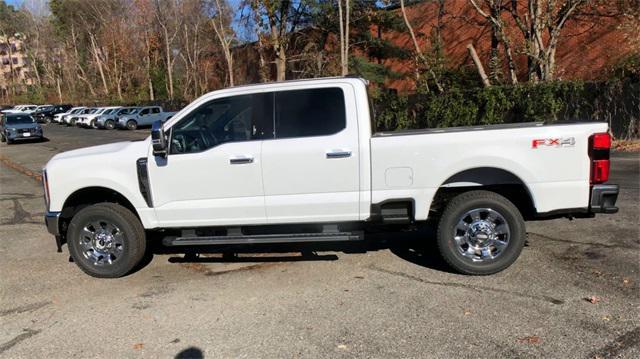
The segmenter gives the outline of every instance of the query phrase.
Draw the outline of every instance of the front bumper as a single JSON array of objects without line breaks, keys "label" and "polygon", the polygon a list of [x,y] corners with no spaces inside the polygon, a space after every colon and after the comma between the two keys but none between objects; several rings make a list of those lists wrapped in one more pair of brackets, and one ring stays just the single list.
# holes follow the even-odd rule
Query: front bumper
[{"label": "front bumper", "polygon": [[619,186],[614,184],[600,184],[592,186],[589,210],[592,213],[603,213],[608,214],[617,213],[619,209],[615,205],[619,192]]},{"label": "front bumper", "polygon": [[11,132],[6,134],[6,138],[11,141],[23,140],[38,139],[42,139],[43,137],[43,133],[41,132],[28,132],[28,135],[25,136],[25,133],[24,133]]},{"label": "front bumper", "polygon": [[61,234],[60,226],[60,222],[61,212],[51,212],[47,211],[45,215],[45,222],[47,229],[51,234],[55,236],[56,244],[57,248],[57,252],[62,252],[62,246],[66,241]]},{"label": "front bumper", "polygon": [[59,225],[60,220],[61,212],[49,212],[47,211],[45,215],[45,222],[48,232],[56,236],[60,236],[60,229]]}]

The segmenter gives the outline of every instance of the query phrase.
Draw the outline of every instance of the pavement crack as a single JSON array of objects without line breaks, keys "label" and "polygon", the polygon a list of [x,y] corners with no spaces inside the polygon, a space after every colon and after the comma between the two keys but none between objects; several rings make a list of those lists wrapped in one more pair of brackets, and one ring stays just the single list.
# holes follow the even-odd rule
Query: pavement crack
[{"label": "pavement crack", "polygon": [[40,330],[34,330],[30,329],[26,328],[28,329],[23,329],[23,332],[12,339],[0,345],[0,354],[8,350],[19,343],[32,337],[40,333],[42,331]]},{"label": "pavement crack", "polygon": [[503,294],[527,299],[531,299],[543,301],[551,303],[555,305],[560,305],[565,303],[564,300],[558,299],[550,296],[540,295],[532,295],[495,288],[452,282],[440,282],[427,280],[402,272],[393,271],[378,267],[374,265],[370,265],[366,268],[379,272],[397,276],[412,280],[426,284],[470,290],[481,292],[485,291]]},{"label": "pavement crack", "polygon": [[532,232],[528,232],[529,235],[534,235],[542,238],[546,240],[555,242],[571,244],[587,246],[599,247],[606,248],[616,248],[629,249],[629,247],[627,246],[611,244],[607,244],[590,242],[582,242],[556,238]]},{"label": "pavement crack", "polygon": [[34,215],[26,211],[22,206],[18,199],[12,199],[14,212],[12,219],[7,220],[0,222],[0,225],[28,224],[41,224],[41,222],[37,222],[33,217]]},{"label": "pavement crack", "polygon": [[636,328],[620,336],[615,339],[610,343],[599,349],[593,352],[589,357],[594,358],[612,358],[619,357],[620,354],[627,349],[638,346],[640,346],[640,327],[636,327]]},{"label": "pavement crack", "polygon": [[8,315],[34,311],[44,307],[51,304],[53,302],[49,301],[41,301],[43,302],[38,302],[24,305],[0,311],[0,317],[3,317]]}]

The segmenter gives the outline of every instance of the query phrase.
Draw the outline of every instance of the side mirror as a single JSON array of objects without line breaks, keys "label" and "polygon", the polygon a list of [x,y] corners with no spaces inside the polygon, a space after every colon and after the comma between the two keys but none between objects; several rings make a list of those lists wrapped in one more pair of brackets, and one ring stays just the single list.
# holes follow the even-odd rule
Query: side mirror
[{"label": "side mirror", "polygon": [[153,155],[156,156],[167,157],[167,139],[163,127],[163,123],[159,120],[152,124],[151,134],[151,138],[153,149]]}]

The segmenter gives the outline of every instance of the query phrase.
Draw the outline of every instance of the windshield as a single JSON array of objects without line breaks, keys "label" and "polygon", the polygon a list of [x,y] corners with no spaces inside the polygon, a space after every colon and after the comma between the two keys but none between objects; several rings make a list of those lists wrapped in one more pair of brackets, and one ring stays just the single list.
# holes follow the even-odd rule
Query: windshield
[{"label": "windshield", "polygon": [[30,124],[35,122],[31,116],[23,115],[19,115],[17,116],[8,116],[6,119],[6,125]]},{"label": "windshield", "polygon": [[79,109],[72,110],[70,113],[72,114],[76,114],[84,110],[83,108],[77,108]]}]

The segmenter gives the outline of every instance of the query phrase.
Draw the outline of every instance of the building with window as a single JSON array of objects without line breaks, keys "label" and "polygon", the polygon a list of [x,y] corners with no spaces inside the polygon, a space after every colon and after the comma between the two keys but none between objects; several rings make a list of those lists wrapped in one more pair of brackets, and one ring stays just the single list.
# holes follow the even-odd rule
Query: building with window
[{"label": "building with window", "polygon": [[33,84],[33,80],[31,74],[28,57],[25,50],[23,41],[19,37],[7,37],[0,36],[0,97],[3,97],[10,92],[12,88],[22,87]]}]

